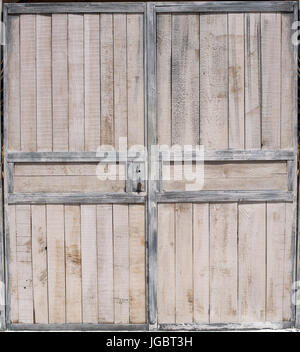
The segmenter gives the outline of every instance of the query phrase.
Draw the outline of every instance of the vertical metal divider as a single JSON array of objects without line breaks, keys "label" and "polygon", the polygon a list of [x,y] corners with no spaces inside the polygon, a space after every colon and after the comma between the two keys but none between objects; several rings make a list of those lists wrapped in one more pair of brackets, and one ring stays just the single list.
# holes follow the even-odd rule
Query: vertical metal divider
[{"label": "vertical metal divider", "polygon": [[148,209],[148,217],[147,221],[148,227],[148,311],[148,323],[149,330],[157,330],[157,208],[156,195],[157,191],[156,172],[156,163],[153,163],[154,151],[151,147],[157,145],[156,100],[156,22],[155,3],[147,3],[146,18],[147,24],[146,28],[147,34],[147,40],[146,44],[147,50],[147,118],[148,135],[147,137],[148,159],[148,197],[147,201]]}]

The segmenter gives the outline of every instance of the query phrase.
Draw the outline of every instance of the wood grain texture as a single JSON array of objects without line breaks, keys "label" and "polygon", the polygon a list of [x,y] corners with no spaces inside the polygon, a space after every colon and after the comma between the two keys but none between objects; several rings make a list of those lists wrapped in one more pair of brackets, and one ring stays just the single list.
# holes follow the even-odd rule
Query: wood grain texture
[{"label": "wood grain texture", "polygon": [[253,13],[254,14],[245,14],[245,148],[250,149],[261,149],[261,15]]},{"label": "wood grain texture", "polygon": [[242,149],[244,148],[244,84],[244,66],[245,60],[244,55],[244,14],[228,14],[228,52],[229,56],[228,69],[229,80],[228,87],[229,104],[228,108],[229,128],[229,148]]},{"label": "wood grain texture", "polygon": [[194,145],[199,143],[199,15],[191,15],[177,14],[172,16],[172,144],[179,144],[183,145],[190,144]]},{"label": "wood grain texture", "polygon": [[81,205],[81,244],[82,266],[82,321],[85,323],[98,323],[98,300],[97,267],[97,228],[96,205]]},{"label": "wood grain texture", "polygon": [[101,323],[114,323],[114,273],[113,268],[114,256],[113,247],[114,243],[113,228],[113,208],[111,204],[106,205],[97,205],[97,249],[98,271],[98,321]]},{"label": "wood grain texture", "polygon": [[145,280],[146,276],[145,247],[145,210],[144,205],[129,205],[129,294],[130,298],[129,305],[129,322],[132,324],[141,324],[146,322],[146,291]]},{"label": "wood grain texture", "polygon": [[69,86],[68,81],[68,16],[64,14],[52,14],[52,77],[53,105],[53,152],[64,151],[68,151],[69,145],[68,116],[69,116],[69,95],[68,90]]},{"label": "wood grain texture", "polygon": [[64,205],[65,227],[65,254],[66,276],[66,323],[82,323],[82,290],[81,259],[81,221],[80,206],[72,206]]},{"label": "wood grain texture", "polygon": [[294,71],[293,50],[293,46],[291,42],[293,15],[282,13],[281,16],[281,124],[280,128],[281,134],[280,139],[281,145],[279,146],[283,149],[292,148],[293,146],[293,135],[294,123],[293,125],[294,107],[295,96],[294,89]]},{"label": "wood grain texture", "polygon": [[171,84],[172,76],[171,72],[172,52],[172,14],[157,15],[157,113],[158,135],[158,144],[171,146],[171,139],[172,117],[171,107],[172,103],[172,88]]},{"label": "wood grain texture", "polygon": [[113,72],[113,18],[111,14],[100,14],[100,28],[101,66],[100,70],[101,74],[101,144],[104,145],[114,145],[114,120],[113,109],[113,79],[114,81]]},{"label": "wood grain texture", "polygon": [[65,312],[66,304],[66,299],[65,292],[66,294],[65,279],[65,242],[64,219],[64,205],[46,205],[47,227],[47,238],[48,260],[48,284],[49,306],[49,323],[66,323],[66,317]]},{"label": "wood grain texture", "polygon": [[200,143],[204,145],[207,149],[224,149],[228,148],[228,58],[227,33],[227,14],[218,14],[216,15],[201,15],[200,18],[200,105]]},{"label": "wood grain texture", "polygon": [[130,147],[134,145],[144,145],[145,141],[144,140],[144,57],[143,52],[144,52],[143,29],[143,15],[139,14],[128,14],[127,17],[127,87],[128,121],[128,146]]},{"label": "wood grain texture", "polygon": [[84,135],[85,151],[96,151],[100,143],[100,18],[98,14],[85,14],[84,17],[84,95],[84,106],[85,110],[84,115]]},{"label": "wood grain texture", "polygon": [[37,15],[36,18],[36,82],[37,106],[36,111],[37,127],[37,151],[52,151],[52,140],[53,136],[52,129],[52,68],[51,62],[52,56],[51,49],[52,41],[51,34],[52,20],[50,15]]},{"label": "wood grain texture", "polygon": [[209,323],[209,308],[210,304],[209,299],[210,299],[209,284],[210,279],[209,270],[209,252],[210,254],[209,245],[210,238],[209,225],[209,204],[193,204],[193,279],[194,301],[194,323]]},{"label": "wood grain texture", "polygon": [[83,29],[84,25],[83,19],[83,15],[69,14],[68,17],[68,81],[69,87],[68,91],[69,97],[69,151],[80,151],[84,150],[84,43],[83,45],[84,37]]},{"label": "wood grain texture", "polygon": [[129,259],[128,255],[129,251],[128,214],[128,205],[117,205],[117,204],[113,206],[113,220],[114,242],[114,315],[115,313],[114,320],[116,324],[129,324]]},{"label": "wood grain texture", "polygon": [[239,322],[256,322],[265,321],[265,294],[266,272],[264,269],[266,260],[265,256],[266,250],[266,206],[264,203],[260,204],[253,204],[239,204],[238,209],[238,226],[239,244],[238,248],[239,282]]},{"label": "wood grain texture", "polygon": [[281,14],[261,14],[261,51],[262,59],[261,63],[262,67],[262,142],[262,148],[271,149],[280,149],[280,106],[281,96],[280,92],[281,84],[281,49]]},{"label": "wood grain texture", "polygon": [[19,323],[19,309],[18,286],[18,276],[17,253],[17,242],[16,211],[16,206],[9,206],[8,211],[8,218],[9,238],[10,242],[9,257],[9,268],[10,268],[9,272],[10,294],[10,317],[11,323]]},{"label": "wood grain texture", "polygon": [[176,321],[175,316],[175,306],[176,304],[175,299],[176,295],[175,282],[175,211],[174,204],[158,204],[158,265],[157,290],[158,294],[157,298],[158,318],[158,323],[173,323]]},{"label": "wood grain texture", "polygon": [[33,293],[34,311],[35,323],[40,324],[46,324],[49,322],[48,309],[48,278],[47,255],[47,240],[46,207],[43,205],[31,205],[32,219],[32,260],[33,282]]},{"label": "wood grain texture", "polygon": [[7,79],[8,77],[7,86],[7,113],[8,119],[7,123],[8,135],[7,137],[8,141],[8,150],[21,151],[21,129],[20,103],[20,31],[20,21],[19,16],[10,16],[9,31],[10,41],[7,50]]},{"label": "wood grain texture", "polygon": [[36,151],[36,106],[36,17],[33,15],[29,15],[25,16],[20,16],[20,83],[21,105],[21,147],[22,151]]},{"label": "wood grain texture", "polygon": [[114,49],[113,47],[114,55],[113,61],[114,71],[114,143],[116,150],[119,150],[120,138],[126,138],[125,146],[127,146],[127,130],[128,118],[127,114],[128,110],[127,103],[127,16],[124,14],[113,14]]},{"label": "wood grain texture", "polygon": [[238,320],[237,275],[237,203],[230,203],[228,204],[211,204],[210,207],[210,323],[230,322],[234,322]]},{"label": "wood grain texture", "polygon": [[32,252],[31,245],[32,241],[31,232],[31,212],[30,205],[20,205],[16,207],[16,250],[17,268],[18,286],[19,320],[20,323],[25,323],[29,324],[34,322],[33,305],[33,288],[32,283],[33,279],[32,272]]},{"label": "wood grain texture", "polygon": [[176,323],[193,322],[193,305],[194,301],[193,290],[193,240],[192,215],[193,217],[192,208],[192,204],[185,204],[179,203],[175,205],[176,247],[175,253],[176,257]]}]

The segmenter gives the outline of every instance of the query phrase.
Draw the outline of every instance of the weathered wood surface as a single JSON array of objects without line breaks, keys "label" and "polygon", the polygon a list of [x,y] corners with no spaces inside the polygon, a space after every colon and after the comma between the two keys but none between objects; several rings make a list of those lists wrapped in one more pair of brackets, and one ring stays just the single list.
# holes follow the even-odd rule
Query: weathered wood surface
[{"label": "weathered wood surface", "polygon": [[[216,203],[190,204],[158,204],[158,211],[158,297],[158,321],[161,328],[177,323],[178,328],[184,326],[188,329],[202,328],[204,324],[219,327],[227,328],[226,323],[235,323],[245,327],[255,322],[258,326],[272,322],[291,322],[290,297],[292,273],[291,247],[292,203],[236,203],[232,202],[227,204]],[[184,241],[180,238],[184,232]]]},{"label": "weathered wood surface", "polygon": [[145,236],[145,205],[111,205],[18,205],[9,207],[9,222],[11,245],[10,253],[11,283],[10,290],[11,324],[32,324],[41,325],[64,324],[68,326],[79,324],[111,324],[112,328],[114,324],[132,325],[133,329],[146,323]]}]

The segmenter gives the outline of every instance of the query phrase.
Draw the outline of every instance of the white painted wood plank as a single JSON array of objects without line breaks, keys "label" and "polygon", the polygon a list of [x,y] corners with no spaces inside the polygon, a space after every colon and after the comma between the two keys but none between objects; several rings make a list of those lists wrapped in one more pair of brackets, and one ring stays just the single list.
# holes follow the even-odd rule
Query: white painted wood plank
[{"label": "white painted wood plank", "polygon": [[83,25],[83,15],[69,14],[68,17],[68,67],[69,99],[69,151],[84,151],[84,46],[83,42],[84,38]]},{"label": "white painted wood plank", "polygon": [[[16,252],[17,266],[18,288],[19,314],[19,323],[27,323],[29,324],[34,322],[33,305],[32,269],[32,265],[31,244],[32,240],[31,235],[31,212],[30,205],[18,205],[16,208],[16,233],[17,241]],[[19,237],[21,240],[21,245],[19,249],[18,242]]]},{"label": "white painted wood plank", "polygon": [[175,316],[175,298],[176,294],[175,285],[175,208],[175,204],[158,204],[158,211],[158,262],[157,290],[158,294],[157,298],[158,316],[158,323],[173,323],[176,321]]},{"label": "white painted wood plank", "polygon": [[146,280],[145,253],[145,210],[144,205],[129,205],[129,278],[130,299],[129,304],[129,322],[132,324],[142,324],[146,322],[146,289],[145,284]]},{"label": "white painted wood plank", "polygon": [[200,18],[200,105],[200,143],[204,145],[207,149],[226,149],[228,146],[228,68],[227,27],[227,14],[212,15],[201,15]]},{"label": "white painted wood plank", "polygon": [[20,18],[20,83],[21,105],[21,147],[22,151],[32,152],[36,151],[36,15],[21,15]]},{"label": "white painted wood plank", "polygon": [[129,251],[129,245],[128,212],[128,205],[113,205],[113,220],[114,242],[114,309],[115,315],[114,322],[117,324],[129,324]]},{"label": "white painted wood plank", "polygon": [[178,203],[175,207],[176,247],[175,251],[176,259],[176,323],[189,323],[193,322],[193,306],[194,302],[193,281],[193,221],[192,204],[188,203],[186,204],[182,203]]},{"label": "white painted wood plank", "polygon": [[82,323],[82,307],[81,264],[81,225],[80,206],[77,205],[73,206],[69,206],[65,205],[65,247],[66,277],[66,323]]},{"label": "white painted wood plank", "polygon": [[128,121],[127,112],[128,111],[127,104],[127,14],[113,14],[113,29],[114,37],[113,41],[114,45],[113,49],[114,53],[113,73],[114,77],[114,142],[116,150],[119,150],[120,138],[124,138],[124,145],[127,146],[127,125]]},{"label": "white painted wood plank", "polygon": [[81,241],[82,263],[82,319],[83,323],[98,323],[98,300],[97,265],[97,230],[96,205],[81,205]]},{"label": "white painted wood plank", "polygon": [[274,14],[261,14],[261,37],[262,63],[261,61],[262,69],[262,148],[267,149],[273,149],[280,148],[280,106],[281,96],[280,92],[281,84],[280,74],[281,70],[281,14],[276,13]]},{"label": "white painted wood plank", "polygon": [[261,149],[261,34],[261,15],[257,13],[245,14],[245,149]]},{"label": "white painted wood plank", "polygon": [[68,121],[69,110],[68,91],[68,43],[67,39],[68,33],[68,17],[64,14],[53,14],[52,17],[52,81],[53,103],[53,151],[57,152],[60,151],[68,151],[69,140]]},{"label": "white painted wood plank", "polygon": [[98,310],[99,308],[98,319],[99,323],[114,323],[114,299],[113,294],[114,290],[113,257],[113,215],[111,203],[106,205],[97,205],[97,243],[98,277]]},{"label": "white painted wood plank", "polygon": [[112,14],[100,14],[100,32],[101,60],[100,58],[101,66],[100,71],[101,75],[101,145],[113,145],[114,141],[114,126],[113,103],[114,102],[113,95],[114,80],[113,73],[113,19]]},{"label": "white painted wood plank", "polygon": [[209,204],[193,204],[193,272],[194,306],[194,323],[209,323],[209,240],[210,236],[209,231]]},{"label": "white painted wood plank", "polygon": [[265,255],[266,251],[266,206],[263,202],[262,204],[239,204],[238,209],[238,216],[239,220],[238,225],[239,244],[238,248],[239,262],[239,322],[256,322],[265,321],[265,290],[266,274],[265,269],[266,259]]},{"label": "white painted wood plank", "polygon": [[285,203],[268,203],[267,206],[267,277],[267,286],[266,319],[268,321],[282,321],[283,307],[284,279],[285,271],[284,273],[285,233]]},{"label": "white painted wood plank", "polygon": [[143,50],[144,46],[143,39],[143,14],[127,14],[127,77],[128,111],[128,146],[137,145],[144,145],[144,63]]},{"label": "white painted wood plank", "polygon": [[228,89],[229,99],[229,148],[244,149],[244,60],[244,14],[228,14],[228,43],[229,63],[228,61],[229,69],[229,85]]},{"label": "white painted wood plank", "polygon": [[158,143],[162,145],[171,145],[171,133],[172,123],[171,108],[172,104],[171,71],[171,64],[172,56],[171,58],[172,42],[172,14],[161,14],[157,16],[157,113],[158,135]]},{"label": "white painted wood plank", "polygon": [[47,238],[48,260],[48,284],[49,306],[49,323],[65,323],[66,319],[65,314],[66,301],[65,292],[65,244],[64,221],[64,205],[46,205],[47,219]]},{"label": "white painted wood plank", "polygon": [[199,144],[199,15],[172,14],[172,19],[172,144],[189,145]]},{"label": "white painted wood plank", "polygon": [[294,86],[294,67],[293,52],[294,48],[291,41],[293,16],[290,14],[282,13],[281,16],[281,86],[281,125],[280,129],[281,135],[281,148],[284,149],[293,148],[294,110],[294,103],[295,99]]},{"label": "white painted wood plank", "polygon": [[40,324],[46,324],[49,322],[48,311],[48,279],[47,256],[47,239],[46,216],[46,209],[44,205],[31,205],[32,219],[32,256],[33,278],[33,293],[34,311],[35,323]]},{"label": "white painted wood plank", "polygon": [[10,38],[7,49],[7,94],[8,136],[8,150],[17,151],[21,151],[21,142],[20,138],[21,134],[20,127],[20,61],[20,32],[19,34],[20,27],[19,16],[10,16]]},{"label": "white painted wood plank", "polygon": [[19,310],[18,287],[18,276],[17,253],[17,244],[16,221],[16,206],[8,206],[8,217],[9,239],[10,243],[9,244],[10,248],[9,253],[9,275],[10,297],[10,317],[11,323],[18,323],[19,319]]},{"label": "white painted wood plank", "polygon": [[84,14],[84,76],[85,82],[84,86],[85,96],[85,124],[84,128],[85,138],[84,137],[85,145],[85,151],[96,151],[100,143],[100,18],[98,14]]},{"label": "white painted wood plank", "polygon": [[211,204],[210,207],[210,323],[216,323],[236,322],[238,319],[237,274],[237,203],[229,203],[227,204]]},{"label": "white painted wood plank", "polygon": [[37,151],[43,152],[52,151],[52,72],[52,66],[51,61],[52,57],[51,48],[51,32],[52,20],[50,15],[36,15],[36,66],[37,92],[36,90],[37,98]]}]

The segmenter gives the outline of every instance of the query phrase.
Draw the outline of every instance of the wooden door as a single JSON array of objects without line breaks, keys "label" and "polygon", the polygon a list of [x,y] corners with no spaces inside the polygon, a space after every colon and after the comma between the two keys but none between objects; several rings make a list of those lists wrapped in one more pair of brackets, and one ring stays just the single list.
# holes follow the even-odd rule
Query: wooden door
[{"label": "wooden door", "polygon": [[[127,182],[125,176],[136,164],[121,157],[120,143],[126,148],[135,145],[144,146],[145,135],[144,126],[144,5],[119,7],[115,4],[92,7],[64,6],[58,8],[39,6],[34,10],[30,7],[8,6],[7,25],[6,88],[5,155],[6,181],[6,225],[8,249],[9,281],[8,286],[9,308],[7,312],[8,326],[13,329],[89,328],[106,329],[144,329],[146,322],[145,193],[136,193],[131,182]],[[98,152],[99,145],[111,146],[107,154]],[[111,168],[116,168],[115,178],[104,177]]]}]

